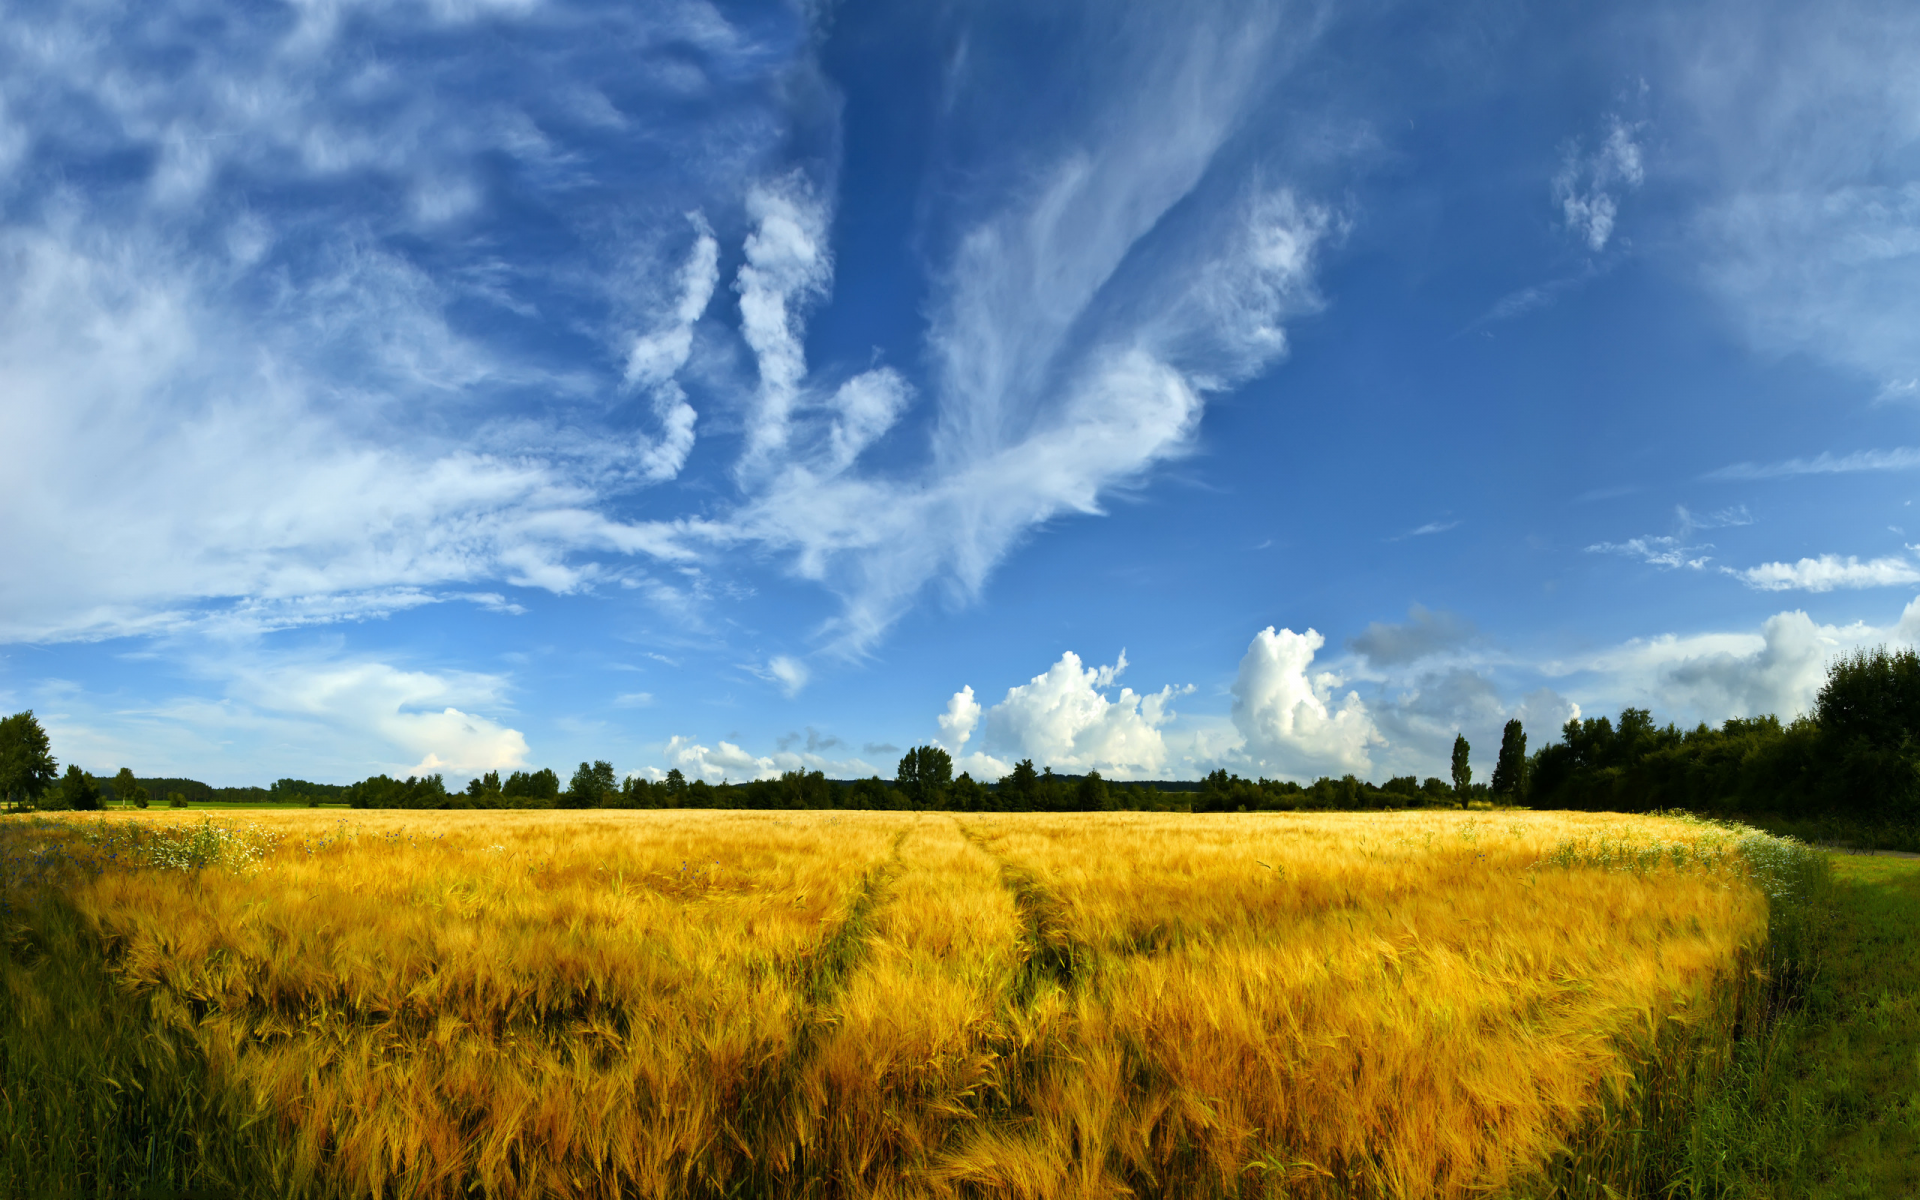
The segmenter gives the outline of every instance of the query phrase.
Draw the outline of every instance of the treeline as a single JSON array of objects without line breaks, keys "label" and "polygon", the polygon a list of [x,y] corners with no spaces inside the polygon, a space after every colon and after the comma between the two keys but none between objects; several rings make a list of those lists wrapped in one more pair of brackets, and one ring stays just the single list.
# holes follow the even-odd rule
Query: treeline
[{"label": "treeline", "polygon": [[1683,809],[1704,815],[1836,820],[1910,826],[1920,822],[1920,655],[1881,648],[1858,652],[1833,664],[1811,714],[1786,724],[1771,716],[1729,720],[1717,729],[1703,724],[1685,732],[1672,725],[1657,726],[1647,710],[1627,708],[1616,723],[1605,717],[1567,722],[1559,743],[1545,748],[1530,761],[1525,799],[1532,807],[1612,811]]},{"label": "treeline", "polygon": [[[474,780],[462,791],[449,791],[440,775],[399,779],[380,774],[344,789],[347,804],[359,808],[757,809],[762,810],[839,809],[994,812],[1188,811],[1199,812],[1388,809],[1456,805],[1463,797],[1438,778],[1398,777],[1379,787],[1350,776],[1303,785],[1284,781],[1244,779],[1221,769],[1200,781],[1120,782],[1105,780],[1097,771],[1067,776],[1022,760],[998,783],[981,783],[965,772],[953,777],[951,758],[941,747],[923,746],[907,751],[891,779],[832,780],[819,771],[791,771],[773,779],[710,784],[673,769],[657,782],[633,774],[621,779],[605,760],[580,764],[564,789],[554,771],[514,772],[503,780],[496,771]],[[1471,792],[1471,797],[1486,798],[1484,787]]]}]

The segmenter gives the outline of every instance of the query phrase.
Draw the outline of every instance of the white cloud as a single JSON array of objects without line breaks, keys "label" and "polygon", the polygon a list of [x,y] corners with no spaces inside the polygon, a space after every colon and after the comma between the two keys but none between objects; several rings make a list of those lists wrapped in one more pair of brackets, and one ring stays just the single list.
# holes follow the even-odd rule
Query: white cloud
[{"label": "white cloud", "polygon": [[1758,645],[1744,653],[1725,650],[1682,658],[1660,667],[1655,690],[1667,711],[1711,712],[1725,717],[1776,714],[1786,720],[1809,710],[1826,675],[1826,667],[1844,643],[1842,638],[1817,626],[1803,611],[1777,614],[1766,621]]},{"label": "white cloud", "polygon": [[1003,700],[982,712],[970,686],[955,694],[939,721],[943,733],[953,738],[955,751],[964,746],[976,722],[981,730],[981,750],[961,758],[957,765],[982,777],[997,778],[1009,771],[1014,760],[1025,758],[1068,774],[1096,770],[1115,778],[1152,778],[1165,769],[1169,754],[1160,730],[1174,717],[1172,699],[1193,689],[1167,687],[1143,696],[1123,687],[1115,697],[1106,696],[1127,666],[1124,651],[1112,665],[1086,668],[1078,656],[1069,650],[1046,672],[1008,690]]},{"label": "white cloud", "polygon": [[790,697],[797,694],[806,683],[810,674],[809,670],[803,662],[789,656],[775,656],[768,662],[767,673],[780,684],[784,692]]},{"label": "white cloud", "polygon": [[804,306],[824,295],[831,279],[832,263],[825,241],[829,215],[825,204],[815,196],[803,176],[796,173],[755,187],[747,196],[747,212],[755,226],[744,244],[745,259],[735,285],[740,297],[741,333],[758,359],[760,382],[756,407],[749,419],[746,443],[738,469],[743,479],[753,479],[764,471],[769,461],[787,446],[791,419],[806,373],[801,318]]},{"label": "white cloud", "polygon": [[1608,553],[1638,559],[1649,565],[1671,568],[1703,569],[1711,560],[1710,556],[1699,555],[1695,552],[1709,547],[1688,545],[1680,538],[1668,536],[1649,536],[1629,539],[1620,543],[1604,542],[1585,547],[1588,553]]},{"label": "white cloud", "polygon": [[[693,149],[650,176],[649,193],[595,200],[566,174],[583,153],[536,120],[545,70],[490,69],[484,98],[453,85],[473,68],[460,31],[439,31],[402,77],[359,54],[331,54],[331,17],[292,36],[266,11],[183,34],[177,7],[148,6],[100,37],[97,10],[51,5],[13,11],[0,54],[0,132],[31,110],[37,171],[12,179],[0,247],[0,437],[28,466],[0,478],[0,551],[17,567],[0,580],[0,639],[58,639],[149,632],[300,597],[373,611],[379,596],[446,583],[499,580],[567,592],[634,567],[605,564],[637,553],[685,560],[664,526],[633,526],[607,516],[607,491],[632,478],[665,478],[685,456],[692,412],[638,346],[630,356],[666,424],[657,444],[603,428],[635,313],[671,312],[654,349],[683,364],[682,335],[713,292],[717,243],[704,227],[677,274],[661,267],[651,232],[608,249],[605,203],[630,229],[648,205],[685,213],[716,194],[737,207],[742,164],[757,161],[779,131],[747,110],[724,113],[727,138],[703,138],[696,122],[646,135],[656,148],[687,138]],[[728,54],[717,13],[693,21],[717,36],[693,38],[681,7],[665,4],[607,21],[601,34],[622,44],[620,84],[646,84],[648,46],[696,44]],[[495,195],[482,184],[503,154],[527,170],[515,195],[586,237],[543,239],[537,251],[467,223],[490,221]],[[606,341],[606,363],[530,351],[526,330],[564,299],[568,332]],[[155,163],[151,180],[72,190],[58,167],[75,156]],[[406,33],[428,18],[415,6],[361,11],[356,29]],[[414,196],[446,227],[422,227],[378,195]],[[511,320],[476,324],[457,315],[479,307]],[[533,391],[548,416],[513,418]],[[184,36],[197,47],[190,64],[168,58]],[[475,32],[511,58],[516,39]],[[534,7],[502,19],[549,20]]]},{"label": "white cloud", "polygon": [[1245,740],[1244,752],[1255,765],[1281,776],[1300,777],[1351,772],[1364,775],[1372,769],[1369,749],[1385,742],[1361,698],[1351,690],[1336,702],[1334,692],[1344,681],[1334,672],[1309,673],[1316,653],[1324,644],[1324,637],[1311,628],[1303,634],[1270,626],[1255,636],[1240,664],[1233,688],[1233,721]]},{"label": "white cloud", "polygon": [[1876,626],[1860,622],[1844,625],[1817,624],[1803,611],[1785,611],[1768,618],[1757,631],[1725,631],[1635,639],[1585,659],[1542,664],[1546,674],[1582,680],[1577,689],[1563,682],[1562,687],[1591,697],[1589,707],[1606,711],[1629,705],[1651,708],[1658,717],[1686,725],[1698,721],[1717,723],[1731,717],[1773,713],[1786,720],[1809,711],[1833,659],[1862,647],[1880,644],[1910,645],[1920,642],[1920,601],[1913,601],[1892,626]]},{"label": "white cloud", "polygon": [[1449,531],[1460,526],[1462,522],[1458,520],[1432,521],[1388,539],[1390,541],[1398,541],[1418,537],[1429,536]]},{"label": "white cloud", "polygon": [[523,734],[502,721],[509,681],[499,675],[407,668],[368,658],[335,658],[272,652],[250,644],[190,658],[193,674],[218,682],[215,695],[184,695],[157,700],[94,695],[58,682],[37,684],[31,703],[49,716],[47,726],[61,758],[87,766],[130,765],[143,775],[182,775],[230,785],[257,785],[282,775],[346,781],[377,773],[470,775],[525,766],[530,749]]},{"label": "white cloud", "polygon": [[1738,463],[1711,472],[1702,478],[1719,481],[1737,481],[1792,477],[1806,475],[1839,474],[1869,471],[1903,471],[1920,467],[1920,448],[1895,448],[1888,450],[1867,450],[1839,456],[1824,452],[1810,459],[1792,459],[1770,464]]},{"label": "white cloud", "polygon": [[692,449],[697,416],[675,376],[686,366],[692,348],[694,328],[707,309],[718,280],[718,244],[703,216],[692,216],[697,238],[680,274],[680,294],[668,325],[636,340],[628,354],[625,383],[646,389],[662,433],[643,448],[638,465],[641,478],[656,483],[676,477]]},{"label": "white cloud", "polygon": [[444,771],[464,776],[522,766],[529,748],[521,732],[454,706],[499,703],[505,681],[495,676],[402,670],[377,662],[311,664],[291,661],[240,670],[234,692],[265,711],[307,717],[349,730],[361,729],[416,761],[403,769],[416,775]]},{"label": "white cloud", "polygon": [[1773,562],[1742,570],[1727,570],[1752,588],[1765,591],[1803,590],[1813,592],[1827,592],[1833,590],[1906,585],[1920,582],[1920,571],[1909,560],[1898,557],[1882,557],[1863,562],[1854,556],[1841,557],[1829,554],[1814,558],[1804,558],[1795,563]]},{"label": "white cloud", "polygon": [[[663,760],[672,768],[678,768],[687,779],[703,779],[712,784],[776,778],[788,771],[820,771],[834,779],[862,778],[878,774],[890,777],[890,768],[884,772],[859,756],[831,758],[818,752],[839,744],[836,738],[824,741],[810,736],[807,750],[780,749],[770,755],[754,755],[732,742],[721,740],[713,748],[676,734],[664,747]],[[645,772],[654,779],[664,778],[666,770],[654,766]]]},{"label": "white cloud", "polygon": [[782,772],[772,758],[751,755],[735,744],[722,740],[715,749],[696,743],[687,738],[676,735],[670,739],[665,750],[665,757],[671,767],[678,768],[688,780],[699,778],[714,784],[724,781],[741,782],[778,777]]},{"label": "white cloud", "polygon": [[1920,17],[1910,6],[1869,2],[1812,6],[1715,4],[1666,20],[1661,43],[1680,52],[1671,106],[1692,120],[1670,122],[1678,147],[1708,187],[1691,232],[1702,253],[1701,275],[1743,325],[1752,346],[1769,357],[1800,351],[1860,373],[1884,396],[1897,397],[1904,384],[1920,376],[1920,347],[1911,335],[1920,320],[1920,77],[1914,68]]},{"label": "white cloud", "polygon": [[950,698],[946,711],[937,718],[943,737],[956,754],[964,748],[980,718],[982,709],[975,698],[973,689],[970,685],[964,687]]},{"label": "white cloud", "polygon": [[1552,191],[1568,228],[1585,242],[1589,250],[1597,253],[1605,248],[1614,231],[1619,204],[1617,193],[1638,188],[1644,180],[1641,146],[1634,140],[1635,130],[1615,115],[1608,118],[1608,131],[1597,150],[1584,154],[1577,146],[1568,150],[1562,168],[1553,178]]}]

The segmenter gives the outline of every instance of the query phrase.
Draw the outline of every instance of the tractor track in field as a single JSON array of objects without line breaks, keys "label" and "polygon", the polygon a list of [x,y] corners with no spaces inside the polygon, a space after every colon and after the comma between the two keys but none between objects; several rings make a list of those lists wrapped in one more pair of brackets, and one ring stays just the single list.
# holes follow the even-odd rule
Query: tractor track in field
[{"label": "tractor track in field", "polygon": [[1016,978],[1012,999],[1018,1008],[1028,1007],[1043,984],[1050,983],[1064,991],[1073,992],[1090,981],[1096,961],[1094,948],[1072,935],[1065,905],[1033,870],[993,850],[985,834],[956,820],[963,837],[997,866],[1000,882],[1014,900],[1023,928],[1022,969]]}]

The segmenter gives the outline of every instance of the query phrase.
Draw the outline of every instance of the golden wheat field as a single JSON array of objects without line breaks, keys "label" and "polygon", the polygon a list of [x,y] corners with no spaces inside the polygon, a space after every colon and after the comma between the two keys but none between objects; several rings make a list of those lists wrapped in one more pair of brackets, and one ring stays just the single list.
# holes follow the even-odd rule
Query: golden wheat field
[{"label": "golden wheat field", "polygon": [[[248,1089],[291,1148],[287,1171],[325,1193],[393,1196],[679,1197],[688,1195],[1114,1197],[1130,1195],[1477,1196],[1516,1188],[1588,1121],[1664,1027],[1705,1019],[1715,988],[1765,934],[1767,908],[1726,831],[1671,819],[1515,812],[1318,815],[493,812],[234,816],[213,827],[170,816],[67,821],[72,835],[130,849],[115,868],[72,884],[73,901],[102,938],[120,983],[202,1044],[218,1072]],[[161,851],[190,834],[223,865],[185,870]]]}]

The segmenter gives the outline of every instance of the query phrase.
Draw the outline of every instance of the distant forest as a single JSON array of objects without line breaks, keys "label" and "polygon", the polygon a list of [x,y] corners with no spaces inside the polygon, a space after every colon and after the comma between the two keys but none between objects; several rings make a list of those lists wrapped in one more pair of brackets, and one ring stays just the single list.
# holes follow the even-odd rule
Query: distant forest
[{"label": "distant forest", "polygon": [[893,779],[832,780],[820,772],[791,771],[775,779],[712,784],[671,771],[661,780],[618,776],[608,761],[581,763],[564,785],[552,769],[486,774],[454,792],[439,775],[398,779],[381,774],[347,786],[283,778],[267,788],[215,788],[192,779],[136,777],[130,769],[100,780],[71,765],[57,778],[45,735],[28,711],[0,721],[0,790],[10,808],[88,809],[113,799],[145,808],[150,803],[344,804],[361,809],[562,808],[864,809],[1043,812],[1135,810],[1201,812],[1402,809],[1488,803],[1555,809],[1634,812],[1681,810],[1709,816],[1920,826],[1920,656],[1882,647],[1835,661],[1811,714],[1786,724],[1769,715],[1686,729],[1657,725],[1646,709],[1628,708],[1618,716],[1568,721],[1556,741],[1530,754],[1521,722],[1508,722],[1490,779],[1474,782],[1465,737],[1455,739],[1451,779],[1398,777],[1378,785],[1350,775],[1307,783],[1243,778],[1221,769],[1198,781],[1109,782],[1096,772],[1066,776],[1024,760],[996,784],[953,775],[949,753],[935,746],[914,747],[901,758]]}]

